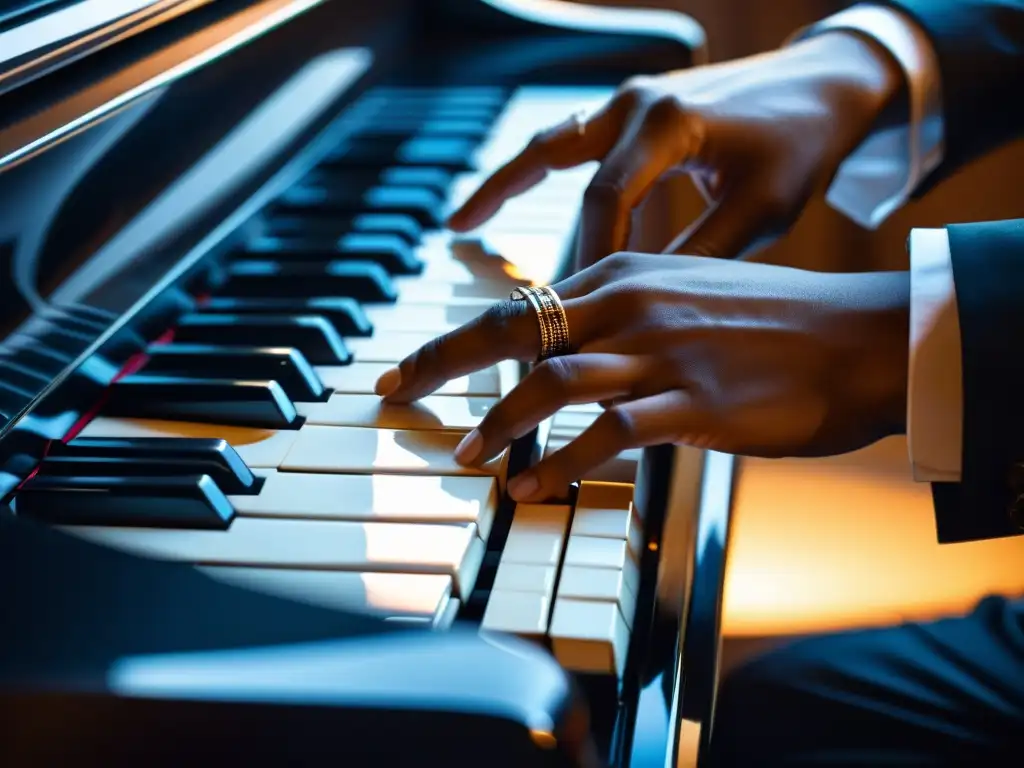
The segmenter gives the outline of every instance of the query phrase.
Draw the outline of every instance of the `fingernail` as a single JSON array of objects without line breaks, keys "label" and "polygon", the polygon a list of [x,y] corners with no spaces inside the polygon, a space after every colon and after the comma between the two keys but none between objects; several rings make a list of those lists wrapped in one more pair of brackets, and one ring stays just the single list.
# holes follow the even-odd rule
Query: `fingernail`
[{"label": "fingernail", "polygon": [[397,368],[391,368],[381,375],[378,379],[375,385],[375,390],[376,394],[382,397],[386,397],[395,392],[401,383],[401,371]]},{"label": "fingernail", "polygon": [[470,464],[477,458],[480,453],[483,443],[481,434],[475,429],[474,429],[464,437],[455,449],[454,455],[455,459],[459,464],[466,465]]},{"label": "fingernail", "polygon": [[530,474],[520,474],[510,481],[508,487],[508,491],[511,497],[517,501],[523,501],[529,498],[538,490],[539,484],[537,478]]}]

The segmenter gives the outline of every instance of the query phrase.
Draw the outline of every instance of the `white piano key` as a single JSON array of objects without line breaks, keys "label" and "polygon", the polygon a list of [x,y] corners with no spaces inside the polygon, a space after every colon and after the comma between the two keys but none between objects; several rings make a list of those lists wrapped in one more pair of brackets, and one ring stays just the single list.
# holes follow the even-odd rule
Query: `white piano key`
[{"label": "white piano key", "polygon": [[434,624],[434,628],[440,630],[445,630],[451,628],[461,608],[462,602],[459,598],[452,597],[447,602],[445,609]]},{"label": "white piano key", "polygon": [[447,575],[391,573],[366,573],[242,567],[200,566],[199,570],[216,579],[237,586],[292,600],[322,607],[367,613],[387,618],[425,618],[435,625],[441,619],[452,596],[452,580]]},{"label": "white piano key", "polygon": [[335,394],[325,403],[304,403],[303,411],[308,424],[425,430],[442,429],[469,430],[478,426],[483,417],[497,401],[496,398],[441,396],[429,396],[410,404],[386,404],[377,395]]},{"label": "white piano key", "polygon": [[598,403],[581,403],[579,404],[573,404],[565,406],[558,412],[559,416],[566,414],[591,414],[598,415],[603,412],[604,408]]},{"label": "white piano key", "polygon": [[633,484],[586,481],[581,482],[577,498],[571,531],[571,535],[604,538],[619,539],[627,542],[634,557],[639,557],[643,544],[642,528],[633,508],[633,494],[634,488]]},{"label": "white piano key", "polygon": [[403,283],[398,298],[398,304],[411,303],[415,304],[430,303],[449,306],[466,305],[475,305],[485,307],[496,302],[506,300],[511,292],[506,282],[500,281],[480,280],[470,284],[454,284],[446,282],[429,281],[422,279]]},{"label": "white piano key", "polygon": [[618,570],[572,566],[564,566],[558,584],[558,598],[610,602],[618,606],[627,627],[631,629],[636,607],[636,597],[626,582],[625,574]]},{"label": "white piano key", "polygon": [[482,632],[500,632],[517,635],[524,638],[540,640],[546,634],[549,622],[551,601],[549,597],[539,593],[525,592],[507,592],[491,590],[480,627]]},{"label": "white piano key", "polygon": [[530,503],[518,503],[514,511],[511,527],[513,530],[562,533],[566,531],[572,508],[567,505]]},{"label": "white piano key", "polygon": [[552,417],[552,425],[566,431],[575,430],[578,435],[594,423],[603,410],[602,408],[596,412],[589,412],[571,411],[561,410]]},{"label": "white piano key", "polygon": [[[373,394],[376,381],[385,372],[393,367],[393,363],[354,362],[346,366],[316,366],[315,370],[324,385],[336,393],[357,394]],[[502,393],[500,369],[496,366],[448,381],[434,394],[441,395],[499,397]]]},{"label": "white piano key", "polygon": [[486,475],[498,477],[500,484],[504,482],[508,450],[479,467],[463,467],[455,462],[453,453],[466,432],[448,431],[402,430],[304,425],[279,468],[290,471],[365,474],[410,474],[440,476],[445,475]]},{"label": "white piano key", "polygon": [[469,594],[477,577],[485,547],[473,525],[432,525],[294,520],[236,517],[227,531],[71,526],[60,527],[68,534],[149,558],[202,565],[242,566],[334,571],[436,574],[450,576],[457,595]]},{"label": "white piano key", "polygon": [[501,554],[500,563],[548,566],[557,566],[561,560],[569,525],[571,508],[563,505],[517,504],[507,538]]},{"label": "white piano key", "polygon": [[608,569],[622,572],[630,589],[636,594],[639,586],[639,569],[626,541],[614,539],[569,535],[564,557],[564,565]]},{"label": "white piano key", "polygon": [[363,362],[398,363],[424,345],[436,338],[438,334],[427,331],[375,331],[372,336],[355,338],[349,337],[345,339],[346,345],[352,353],[354,359]]},{"label": "white piano key", "polygon": [[275,472],[268,474],[258,495],[231,495],[229,499],[238,515],[250,517],[292,518],[368,522],[390,522],[456,524],[475,524],[482,539],[489,536],[499,501],[497,485],[492,477],[315,474],[292,472]]},{"label": "white piano key", "polygon": [[505,592],[532,592],[553,597],[557,567],[515,563],[508,561],[500,561],[492,589]]},{"label": "white piano key", "polygon": [[[619,483],[634,483],[636,479],[637,466],[642,454],[642,449],[624,451],[611,459],[585,473],[581,480],[588,480]],[[550,456],[563,447],[578,435],[565,436],[551,429],[544,447],[543,454],[545,458]]]},{"label": "white piano key", "polygon": [[552,613],[549,632],[554,656],[564,668],[572,671],[616,676],[621,679],[624,671],[629,642],[629,631],[617,605],[611,602],[579,600],[559,597],[555,602]]},{"label": "white piano key", "polygon": [[227,440],[250,468],[274,468],[280,465],[298,435],[298,430],[275,430],[190,422],[121,418],[97,417],[82,430],[79,437],[116,437],[120,438],[149,437],[215,438]]},{"label": "white piano key", "polygon": [[496,284],[504,284],[506,294],[518,286],[528,284],[528,281],[510,274],[508,262],[492,256],[485,259],[469,261],[436,259],[427,261],[420,276],[393,278],[401,291],[405,284],[421,279],[428,281],[461,285],[472,284],[482,281],[490,281]]},{"label": "white piano key", "polygon": [[410,303],[384,306],[366,306],[366,314],[373,326],[375,332],[384,331],[424,331],[437,334],[446,333],[473,320],[485,310],[486,306],[474,305],[446,306],[442,304],[415,304]]}]

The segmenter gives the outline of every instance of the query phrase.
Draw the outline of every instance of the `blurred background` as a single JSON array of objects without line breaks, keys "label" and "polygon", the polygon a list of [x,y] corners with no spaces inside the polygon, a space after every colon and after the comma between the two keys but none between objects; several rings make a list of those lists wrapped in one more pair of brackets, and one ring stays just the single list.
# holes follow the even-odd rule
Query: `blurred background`
[{"label": "blurred background", "polygon": [[[859,452],[825,460],[743,460],[737,480],[725,610],[726,663],[733,662],[753,650],[795,635],[941,616],[966,610],[986,593],[1024,594],[1024,538],[940,547],[937,543],[928,486],[911,481],[905,441],[893,438]],[[785,241],[772,247],[759,258],[823,270],[864,271],[907,268],[906,238],[910,228],[1024,216],[1020,179],[1024,168],[1024,142],[1018,142],[961,171],[922,199],[901,210],[876,231],[864,231],[819,201],[813,202]],[[595,4],[657,7],[681,10],[696,18],[708,32],[710,59],[720,61],[777,48],[794,30],[855,3],[806,0],[593,0]],[[674,205],[688,216],[700,211],[699,197],[687,189],[675,193]]]}]

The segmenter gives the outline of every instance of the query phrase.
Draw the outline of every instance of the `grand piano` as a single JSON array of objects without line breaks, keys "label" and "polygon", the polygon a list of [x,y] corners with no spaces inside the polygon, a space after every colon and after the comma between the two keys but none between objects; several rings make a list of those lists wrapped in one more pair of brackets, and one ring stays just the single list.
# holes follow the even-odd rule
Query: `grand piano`
[{"label": "grand piano", "polygon": [[286,764],[660,767],[697,764],[711,737],[732,476],[732,457],[664,446],[618,457],[546,505],[517,505],[504,492],[506,478],[579,433],[595,417],[592,407],[568,407],[478,473],[453,465],[450,449],[524,370],[513,363],[456,380],[414,408],[382,408],[371,392],[375,376],[424,341],[467,320],[523,282],[556,280],[569,266],[579,204],[593,168],[554,174],[475,233],[456,237],[442,228],[446,212],[536,131],[580,109],[595,109],[630,75],[698,65],[704,58],[703,30],[684,14],[539,0],[170,0],[142,2],[4,0],[0,5],[0,568],[5,583],[0,651],[0,765],[184,765],[230,761]]}]

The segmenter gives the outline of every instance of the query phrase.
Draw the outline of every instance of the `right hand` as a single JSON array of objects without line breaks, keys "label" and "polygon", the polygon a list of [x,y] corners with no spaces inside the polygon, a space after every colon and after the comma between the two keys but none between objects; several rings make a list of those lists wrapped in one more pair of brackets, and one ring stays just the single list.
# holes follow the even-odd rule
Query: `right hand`
[{"label": "right hand", "polygon": [[522,152],[494,173],[448,221],[454,231],[472,230],[492,217],[506,200],[537,185],[550,170],[570,168],[596,159],[601,164],[583,198],[577,270],[628,246],[632,213],[660,178],[672,172],[691,172],[710,203],[707,213],[668,247],[671,252],[726,258],[738,257],[786,231],[812,195],[825,189],[841,163],[867,136],[902,85],[902,75],[894,60],[878,46],[846,32],[829,32],[771,53],[721,64],[629,80],[605,106],[580,126],[575,120],[538,133]]}]

